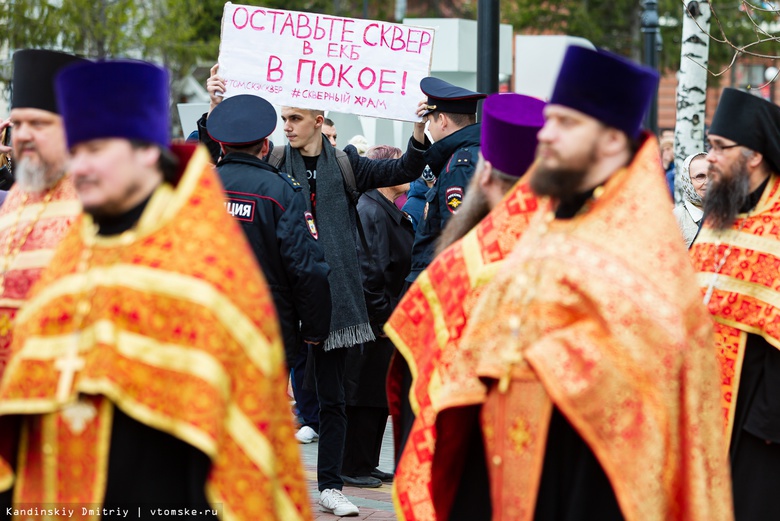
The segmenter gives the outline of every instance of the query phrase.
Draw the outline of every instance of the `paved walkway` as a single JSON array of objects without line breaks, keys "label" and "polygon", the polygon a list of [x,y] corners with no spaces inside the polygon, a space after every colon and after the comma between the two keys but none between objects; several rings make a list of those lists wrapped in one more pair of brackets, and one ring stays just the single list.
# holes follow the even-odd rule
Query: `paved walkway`
[{"label": "paved walkway", "polygon": [[[397,520],[393,507],[391,492],[391,484],[384,483],[380,488],[367,489],[344,486],[343,492],[360,510],[359,516],[347,518],[353,520],[370,520],[374,521]],[[317,487],[316,468],[318,442],[308,444],[301,444],[301,453],[312,504],[314,519],[323,521],[341,519],[340,517],[321,511],[317,501],[319,497],[319,492]],[[393,470],[393,450],[392,429],[389,420],[384,435],[379,467],[381,470],[389,472]]]}]

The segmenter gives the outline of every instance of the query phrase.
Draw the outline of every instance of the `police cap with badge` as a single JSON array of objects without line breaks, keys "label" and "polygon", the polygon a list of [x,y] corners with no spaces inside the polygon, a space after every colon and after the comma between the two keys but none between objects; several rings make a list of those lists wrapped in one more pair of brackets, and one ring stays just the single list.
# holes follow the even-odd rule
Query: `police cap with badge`
[{"label": "police cap with badge", "polygon": [[486,95],[453,85],[443,80],[433,77],[426,77],[421,80],[420,85],[421,90],[427,97],[427,108],[426,115],[436,111],[440,112],[462,114],[475,114],[477,111],[477,105],[479,100],[484,99]]},{"label": "police cap with badge", "polygon": [[[206,124],[208,133],[213,140],[228,147],[239,148],[250,146],[260,142],[269,136],[276,129],[277,116],[274,108],[268,101],[255,95],[243,94],[224,99],[209,115]],[[296,190],[301,190],[301,184],[288,172],[278,172],[280,176]]]},{"label": "police cap with badge", "polygon": [[268,137],[276,129],[277,117],[274,107],[267,101],[255,95],[243,94],[224,99],[209,115],[207,121],[207,129],[210,136],[213,140],[221,144],[233,147],[243,147],[259,142]]}]

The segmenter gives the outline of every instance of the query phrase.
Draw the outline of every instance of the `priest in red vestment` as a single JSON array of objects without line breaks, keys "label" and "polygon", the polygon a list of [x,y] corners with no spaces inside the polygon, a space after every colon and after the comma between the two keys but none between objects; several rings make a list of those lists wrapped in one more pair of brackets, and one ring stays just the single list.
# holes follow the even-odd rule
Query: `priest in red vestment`
[{"label": "priest in red vestment", "polygon": [[[411,286],[386,325],[385,330],[396,346],[402,361],[396,357],[389,378],[397,449],[400,453],[394,484],[394,499],[399,517],[408,520],[434,519],[433,487],[454,492],[452,480],[444,475],[435,480],[431,474],[434,452],[439,438],[435,422],[437,413],[446,405],[440,401],[447,388],[454,387],[474,368],[467,365],[452,365],[451,361],[474,304],[485,283],[489,281],[527,226],[530,218],[538,208],[538,202],[523,176],[533,163],[537,143],[536,134],[543,123],[543,101],[517,94],[489,95],[483,106],[480,158],[466,198],[458,213],[451,218],[441,237],[445,240],[460,233],[452,229],[472,228],[467,233],[440,253]],[[402,402],[408,403],[415,416],[405,444],[401,444],[401,426],[399,420]],[[403,362],[407,365],[412,376],[412,385],[408,395],[398,396]],[[471,227],[467,226],[473,215],[479,215],[481,206],[493,207],[490,213]],[[448,442],[466,433],[455,429],[445,433]],[[497,186],[508,192],[501,198]]]},{"label": "priest in red vestment", "polygon": [[0,387],[0,439],[16,438],[16,444],[0,453],[0,489],[12,493],[12,505],[1,513],[21,516],[29,505],[97,507],[78,516],[89,520],[140,512],[145,520],[165,509],[187,519],[283,520],[310,519],[310,507],[286,396],[286,373],[278,323],[267,286],[239,225],[224,210],[224,196],[206,149],[187,146],[169,148],[169,79],[166,70],[144,62],[110,61],[69,67],[59,74],[56,85],[71,155],[71,171],[84,209],[19,315],[8,369]]},{"label": "priest in red vestment", "polygon": [[780,518],[780,502],[774,495],[780,484],[780,307],[778,279],[780,260],[780,107],[753,95],[733,89],[725,89],[713,118],[708,137],[709,182],[705,204],[705,223],[690,251],[705,303],[715,321],[715,348],[721,367],[721,411],[732,471],[735,516],[738,521],[755,521]]},{"label": "priest in red vestment", "polygon": [[54,91],[54,76],[66,65],[87,60],[60,52],[30,49],[15,52],[13,58],[12,93],[10,118],[11,126],[15,181],[0,209],[0,380],[7,363],[12,336],[15,315],[43,270],[49,263],[56,247],[81,209],[71,177],[66,173],[67,151],[64,130]]}]

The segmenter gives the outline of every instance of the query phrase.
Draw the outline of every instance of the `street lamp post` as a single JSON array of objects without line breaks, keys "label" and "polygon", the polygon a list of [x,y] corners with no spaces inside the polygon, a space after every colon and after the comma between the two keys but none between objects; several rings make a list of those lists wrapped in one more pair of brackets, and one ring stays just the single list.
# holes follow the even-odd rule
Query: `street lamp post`
[{"label": "street lamp post", "polygon": [[[641,29],[644,39],[644,64],[649,67],[658,70],[658,64],[657,41],[659,30],[659,19],[656,0],[643,0],[642,4],[643,8],[641,19]],[[653,132],[657,134],[658,129],[657,106],[657,92],[656,92],[645,120],[645,127]]]},{"label": "street lamp post", "polygon": [[[482,0],[478,2],[477,33],[477,91],[487,94],[498,92],[499,52],[499,0]],[[480,118],[481,116],[481,103],[480,105]]]}]

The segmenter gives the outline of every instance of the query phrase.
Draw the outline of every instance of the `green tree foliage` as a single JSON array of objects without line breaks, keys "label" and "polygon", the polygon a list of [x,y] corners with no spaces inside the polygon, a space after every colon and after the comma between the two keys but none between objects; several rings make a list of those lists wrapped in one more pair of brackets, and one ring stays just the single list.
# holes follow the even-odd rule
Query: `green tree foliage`
[{"label": "green tree foliage", "polygon": [[4,10],[3,23],[0,29],[0,42],[7,44],[10,49],[33,48],[51,48],[62,49],[99,58],[121,55],[134,48],[138,48],[141,36],[140,32],[135,30],[139,21],[139,10],[133,0],[69,0],[62,2],[42,0],[12,0]]},{"label": "green tree foliage", "polygon": [[201,62],[210,59],[218,46],[219,30],[214,34],[201,34],[197,31],[208,15],[205,3],[176,0],[146,0],[141,26],[149,28],[141,41],[140,50],[143,57],[154,57],[172,72],[172,76],[177,79],[191,73],[193,68]]},{"label": "green tree foliage", "polygon": [[586,38],[598,46],[623,55],[638,57],[637,53],[640,48],[639,17],[641,10],[639,0],[554,0],[550,1],[530,0],[501,0],[501,13],[504,22],[512,24],[514,29],[525,34],[564,34]]},{"label": "green tree foliage", "polygon": [[[598,46],[638,60],[641,59],[642,39],[640,20],[643,7],[641,0],[501,0],[502,21],[512,24],[514,29],[525,34],[565,34],[584,37]],[[711,26],[710,71],[717,72],[727,67],[736,54],[750,53],[777,58],[780,50],[777,31],[780,24],[780,14],[777,3],[739,0],[712,0],[713,16]],[[659,65],[663,70],[679,70],[682,21],[685,6],[690,0],[658,0],[658,12],[661,19]],[[770,29],[770,34],[763,34],[762,30]]]},{"label": "green tree foliage", "polygon": [[[62,50],[93,58],[113,58],[124,57],[145,59],[166,66],[171,72],[173,82],[190,73],[196,64],[214,61],[218,48],[223,1],[193,2],[185,0],[12,0],[0,14],[0,49],[4,45],[11,50],[26,48],[45,48]],[[10,80],[10,66],[5,66],[0,81]]]}]

